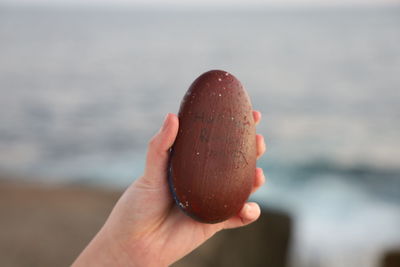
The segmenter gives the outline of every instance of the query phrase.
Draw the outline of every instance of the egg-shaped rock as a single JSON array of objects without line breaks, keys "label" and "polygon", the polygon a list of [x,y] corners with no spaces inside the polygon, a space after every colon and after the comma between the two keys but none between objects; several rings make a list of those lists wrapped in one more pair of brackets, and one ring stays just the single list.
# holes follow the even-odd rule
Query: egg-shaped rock
[{"label": "egg-shaped rock", "polygon": [[177,137],[171,149],[168,172],[169,185],[173,196],[177,204],[186,214],[199,221],[207,223],[217,223],[228,219],[238,213],[248,198],[252,188],[256,165],[256,141],[255,126],[250,99],[248,95],[238,79],[228,72],[219,70],[212,70],[203,74],[194,81],[183,98],[178,115],[179,119],[179,129]]}]

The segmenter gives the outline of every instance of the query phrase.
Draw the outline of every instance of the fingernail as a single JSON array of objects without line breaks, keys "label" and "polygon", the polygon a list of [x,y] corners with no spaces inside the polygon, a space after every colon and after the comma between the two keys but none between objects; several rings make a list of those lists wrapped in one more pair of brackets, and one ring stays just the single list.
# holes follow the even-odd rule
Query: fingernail
[{"label": "fingernail", "polygon": [[248,204],[246,204],[245,210],[246,214],[251,214],[253,210],[253,209],[252,205]]},{"label": "fingernail", "polygon": [[163,126],[162,124],[161,131],[163,131],[167,128],[168,124],[168,121],[169,113],[167,113],[164,119]]},{"label": "fingernail", "polygon": [[249,217],[250,218],[254,218],[258,217],[257,214],[259,211],[258,212],[259,208],[259,207],[256,203],[252,203],[252,202],[247,204],[248,206],[247,214]]}]

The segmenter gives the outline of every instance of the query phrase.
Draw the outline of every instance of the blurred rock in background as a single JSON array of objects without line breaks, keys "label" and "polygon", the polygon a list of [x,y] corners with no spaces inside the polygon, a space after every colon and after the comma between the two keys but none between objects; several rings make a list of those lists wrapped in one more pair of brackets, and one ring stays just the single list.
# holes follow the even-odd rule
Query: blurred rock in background
[{"label": "blurred rock in background", "polygon": [[222,231],[217,234],[207,242],[177,263],[172,266],[177,267],[199,267],[203,266],[214,267],[234,267],[249,266],[254,267],[261,266],[282,267],[287,266],[288,251],[289,247],[292,225],[292,219],[286,214],[281,212],[268,210],[263,210],[261,216],[255,223],[243,228]]},{"label": "blurred rock in background", "polygon": [[396,250],[388,251],[384,256],[382,262],[382,267],[400,267],[400,248],[399,248]]},{"label": "blurred rock in background", "polygon": [[[101,227],[121,193],[96,189],[72,187],[41,187],[37,185],[18,184],[1,181],[0,186],[0,266],[43,266],[69,266]],[[291,219],[283,213],[264,210],[262,215],[258,221],[250,226],[239,229],[222,231],[212,238],[202,246],[174,265],[175,267],[190,266],[223,266],[263,266],[280,267],[286,266],[291,228]]]},{"label": "blurred rock in background", "polygon": [[0,266],[18,267],[29,266],[69,266],[100,228],[104,222],[121,192],[109,192],[76,187],[62,188],[41,187],[37,185],[15,184],[0,182]]}]

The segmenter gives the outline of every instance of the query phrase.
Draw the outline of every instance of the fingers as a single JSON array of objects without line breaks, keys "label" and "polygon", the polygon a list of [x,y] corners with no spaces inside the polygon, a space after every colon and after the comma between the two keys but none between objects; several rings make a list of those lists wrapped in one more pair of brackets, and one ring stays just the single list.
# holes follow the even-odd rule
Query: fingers
[{"label": "fingers", "polygon": [[[246,202],[243,207],[237,216],[233,217],[226,221],[222,223],[222,229],[228,229],[240,227],[247,225],[257,220],[261,213],[261,210],[258,204],[253,202]],[[252,192],[254,192],[262,186],[265,182],[265,178],[262,168],[256,168],[256,172],[253,185]],[[262,135],[256,134],[257,159],[265,153],[266,147],[264,139]],[[253,115],[254,121],[256,125],[260,122],[261,118],[261,112],[253,110]]]},{"label": "fingers", "polygon": [[266,150],[266,146],[265,141],[263,136],[259,134],[256,134],[256,145],[257,159],[261,157],[265,152]]},{"label": "fingers", "polygon": [[179,125],[179,121],[176,115],[168,113],[164,121],[163,125],[159,131],[149,142],[148,147],[146,162],[144,179],[148,179],[147,183],[156,183],[165,182],[165,177],[166,173],[170,147],[172,146],[175,140],[178,130]]},{"label": "fingers", "polygon": [[[262,169],[260,168],[256,168],[256,173],[252,190],[252,194],[254,192],[265,183],[265,177]],[[266,150],[266,146],[265,141],[263,136],[259,134],[256,134],[256,145],[257,159],[261,157],[265,152]],[[258,124],[261,118],[261,113],[257,111],[253,111],[253,116],[256,124]]]},{"label": "fingers", "polygon": [[[262,135],[258,134],[256,136],[257,155],[257,159],[263,155],[265,153],[266,147],[265,141]],[[260,122],[262,116],[260,112],[255,110],[253,110],[253,115],[254,121],[256,125]]]},{"label": "fingers", "polygon": [[243,207],[237,216],[233,217],[229,219],[223,223],[223,229],[228,229],[240,227],[247,225],[257,220],[261,214],[261,210],[258,204],[254,202],[247,202]]},{"label": "fingers", "polygon": [[260,112],[255,110],[253,110],[253,115],[254,121],[256,125],[260,122],[261,118],[262,117]]},{"label": "fingers", "polygon": [[252,193],[253,193],[259,189],[265,182],[265,176],[262,169],[260,168],[256,168],[256,172],[253,184]]}]

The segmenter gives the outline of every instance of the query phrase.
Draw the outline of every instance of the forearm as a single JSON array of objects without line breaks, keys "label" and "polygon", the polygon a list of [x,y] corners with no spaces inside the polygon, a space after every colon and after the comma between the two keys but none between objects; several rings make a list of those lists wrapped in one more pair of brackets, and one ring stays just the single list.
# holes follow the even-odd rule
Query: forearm
[{"label": "forearm", "polygon": [[141,267],[140,264],[134,263],[129,256],[117,243],[109,238],[104,229],[102,229],[93,239],[82,252],[72,265],[72,267],[100,266],[120,266]]}]

